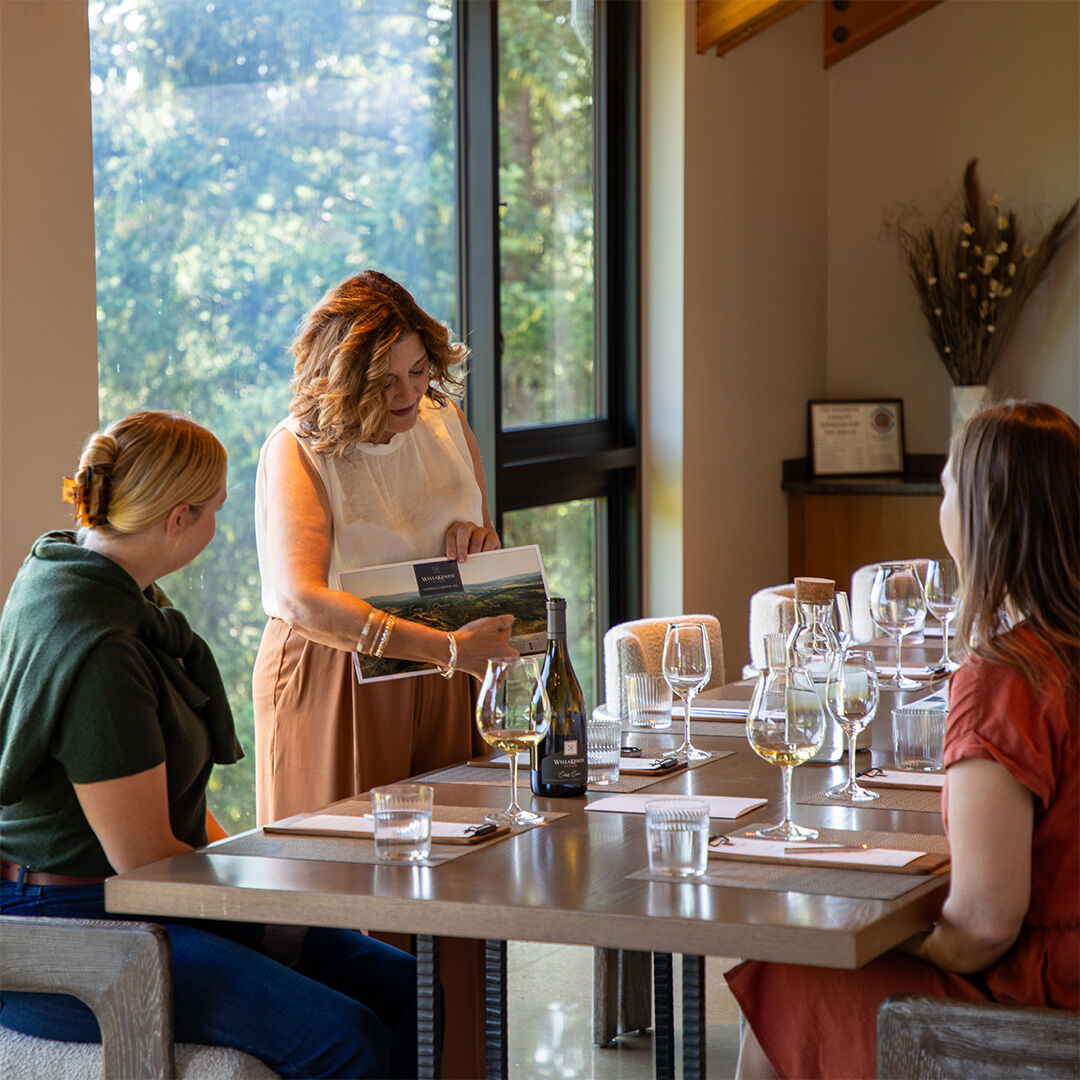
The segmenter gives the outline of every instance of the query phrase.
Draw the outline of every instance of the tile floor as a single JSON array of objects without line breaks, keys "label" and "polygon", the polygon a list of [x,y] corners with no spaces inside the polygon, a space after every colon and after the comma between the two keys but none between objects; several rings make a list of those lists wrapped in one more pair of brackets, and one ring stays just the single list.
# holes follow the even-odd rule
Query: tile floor
[{"label": "tile floor", "polygon": [[[583,947],[511,942],[508,949],[508,968],[511,993],[508,1009],[509,1031],[509,1064],[511,1077],[538,1080],[635,1080],[654,1077],[652,1034],[620,1037],[611,1048],[595,1048],[592,1038],[592,949]],[[738,961],[708,957],[706,969],[707,1075],[718,1080],[733,1076],[738,1050],[738,1010],[723,980],[723,973]],[[676,973],[676,1016],[681,1007],[680,978]],[[677,1063],[681,1061],[681,1047],[677,1048]]]}]

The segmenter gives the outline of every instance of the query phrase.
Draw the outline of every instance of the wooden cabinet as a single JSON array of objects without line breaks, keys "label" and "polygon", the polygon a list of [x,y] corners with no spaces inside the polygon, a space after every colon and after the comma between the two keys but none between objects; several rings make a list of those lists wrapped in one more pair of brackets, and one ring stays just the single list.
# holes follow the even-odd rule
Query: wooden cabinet
[{"label": "wooden cabinet", "polygon": [[789,580],[804,575],[835,579],[838,588],[848,589],[853,571],[865,564],[907,557],[947,557],[937,524],[942,491],[936,479],[935,458],[911,480],[834,480],[823,482],[801,479],[785,479],[784,487],[789,499]]}]

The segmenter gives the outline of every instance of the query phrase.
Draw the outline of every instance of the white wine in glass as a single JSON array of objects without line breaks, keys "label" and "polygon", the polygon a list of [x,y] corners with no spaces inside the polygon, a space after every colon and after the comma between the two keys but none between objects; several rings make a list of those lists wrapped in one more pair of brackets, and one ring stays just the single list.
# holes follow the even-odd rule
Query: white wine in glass
[{"label": "white wine in glass", "polygon": [[812,759],[824,742],[826,717],[820,700],[808,671],[804,667],[788,663],[785,645],[780,635],[767,635],[765,639],[767,667],[756,684],[747,719],[747,736],[752,749],[765,760],[782,768],[783,817],[779,824],[757,830],[756,835],[763,838],[794,842],[816,838],[818,831],[794,825],[790,816],[792,769]]},{"label": "white wine in glass", "polygon": [[924,591],[927,610],[942,623],[943,653],[941,661],[933,670],[934,674],[949,674],[960,665],[949,656],[950,625],[958,610],[960,598],[960,583],[958,569],[952,558],[928,561]]},{"label": "white wine in glass", "polygon": [[683,744],[671,755],[682,761],[706,760],[712,757],[712,753],[693,746],[691,740],[690,720],[692,699],[705,685],[711,676],[711,653],[705,625],[697,622],[676,622],[668,625],[663,649],[662,674],[675,696],[684,699],[685,728]]},{"label": "white wine in glass", "polygon": [[488,661],[476,708],[476,726],[484,741],[508,754],[510,763],[510,800],[507,809],[486,814],[487,822],[515,825],[534,824],[544,820],[543,815],[521,808],[517,800],[518,753],[528,751],[544,737],[550,724],[551,709],[536,660],[531,657],[496,657]]},{"label": "white wine in glass", "polygon": [[826,707],[848,738],[849,776],[847,782],[828,789],[826,796],[858,802],[870,802],[880,797],[876,792],[863,788],[856,781],[856,738],[872,719],[878,705],[879,691],[876,664],[872,651],[866,649],[853,649],[837,654],[831,666],[826,686]]},{"label": "white wine in glass", "polygon": [[909,563],[882,563],[877,569],[871,588],[869,605],[871,617],[878,628],[896,641],[896,673],[890,680],[882,684],[890,689],[916,689],[921,684],[903,674],[901,647],[903,637],[922,627],[925,620],[926,606],[923,588],[914,566]]}]

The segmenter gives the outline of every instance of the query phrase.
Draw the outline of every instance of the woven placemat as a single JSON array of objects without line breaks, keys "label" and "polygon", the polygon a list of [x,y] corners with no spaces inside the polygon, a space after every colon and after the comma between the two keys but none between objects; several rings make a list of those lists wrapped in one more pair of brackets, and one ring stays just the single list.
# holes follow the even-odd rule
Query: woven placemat
[{"label": "woven placemat", "polygon": [[[773,891],[788,891],[862,899],[892,900],[922,884],[933,875],[898,874],[861,870],[811,869],[804,867],[790,867],[775,863],[749,863],[710,857],[708,872],[703,876],[673,882]],[[915,850],[941,854],[949,853],[948,840],[944,836],[864,830],[818,829],[818,843],[866,843],[875,847]],[[633,879],[672,883],[674,879],[652,874],[646,869],[627,876]],[[731,836],[747,836],[768,823],[756,822],[730,831]]]},{"label": "woven placemat", "polygon": [[875,786],[874,790],[880,797],[872,802],[854,802],[847,798],[835,798],[827,796],[823,791],[797,797],[796,802],[804,805],[857,807],[861,809],[895,811],[911,811],[941,814],[941,790],[922,791],[910,789],[890,789]]},{"label": "woven placemat", "polygon": [[806,894],[837,896],[856,899],[893,900],[926,881],[925,876],[874,873],[863,871],[809,870],[805,868],[792,868],[774,864],[751,864],[729,861],[710,860],[708,872],[698,877],[679,879],[651,874],[647,869],[628,875],[630,879],[677,885],[698,885],[766,891],[797,892]]},{"label": "woven placemat", "polygon": [[[510,788],[509,769],[458,765],[422,777],[422,782],[435,784],[446,783],[476,784]],[[603,793],[628,793],[643,789],[659,782],[672,775],[678,775],[687,770],[680,770],[673,774],[669,772],[644,775],[623,776],[616,783],[604,785],[588,784],[587,791]],[[714,752],[712,759],[689,763],[688,768],[693,769],[723,757],[730,756],[732,752]],[[519,766],[518,790],[530,790],[528,772]]]},{"label": "woven placemat", "polygon": [[[513,826],[509,833],[468,845],[432,843],[430,856],[425,860],[409,863],[393,863],[377,859],[372,838],[317,837],[301,835],[266,834],[261,830],[223,842],[212,849],[214,853],[245,856],[266,856],[301,860],[375,864],[391,866],[438,866],[502,841],[513,835],[526,831],[539,825]],[[434,817],[438,820],[469,823],[482,823],[493,808],[445,806],[436,802]],[[371,799],[360,797],[320,811],[328,815],[359,816],[371,812]],[[566,816],[560,812],[543,812],[544,824]]]}]

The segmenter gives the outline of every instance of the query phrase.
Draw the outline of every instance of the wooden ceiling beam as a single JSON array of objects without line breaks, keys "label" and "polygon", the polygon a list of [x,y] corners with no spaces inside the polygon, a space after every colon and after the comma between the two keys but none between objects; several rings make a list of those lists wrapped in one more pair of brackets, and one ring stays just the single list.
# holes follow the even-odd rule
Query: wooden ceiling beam
[{"label": "wooden ceiling beam", "polygon": [[810,0],[698,0],[696,46],[698,54],[704,53],[713,48],[721,55],[805,5]]},{"label": "wooden ceiling beam", "polygon": [[941,2],[941,0],[829,0],[825,5],[824,32],[824,63],[826,68]]}]

